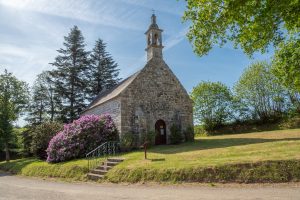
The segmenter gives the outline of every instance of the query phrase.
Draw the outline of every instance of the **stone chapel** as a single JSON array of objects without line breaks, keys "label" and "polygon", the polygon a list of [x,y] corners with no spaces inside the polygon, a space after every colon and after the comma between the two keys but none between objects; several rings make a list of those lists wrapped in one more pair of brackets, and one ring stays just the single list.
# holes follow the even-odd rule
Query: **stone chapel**
[{"label": "stone chapel", "polygon": [[150,131],[154,131],[156,135],[155,138],[155,144],[157,145],[170,143],[170,127],[174,124],[178,125],[182,131],[193,125],[193,105],[188,93],[168,66],[163,59],[162,29],[159,28],[156,22],[156,17],[153,13],[151,17],[151,23],[145,34],[147,43],[146,51],[147,53],[147,63],[142,69],[122,81],[114,87],[108,90],[103,91],[94,99],[86,110],[81,115],[93,114],[100,115],[105,113],[111,115],[117,127],[121,138],[123,133],[130,133],[134,134],[138,137]]}]

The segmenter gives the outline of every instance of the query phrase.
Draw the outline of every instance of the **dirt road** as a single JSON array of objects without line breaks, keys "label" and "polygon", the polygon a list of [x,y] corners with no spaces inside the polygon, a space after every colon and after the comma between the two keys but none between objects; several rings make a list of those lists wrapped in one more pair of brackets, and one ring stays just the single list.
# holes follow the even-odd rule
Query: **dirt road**
[{"label": "dirt road", "polygon": [[215,200],[219,199],[226,200],[241,200],[239,199],[252,200],[264,199],[273,200],[285,200],[300,200],[300,184],[260,185],[224,185],[212,187],[210,186],[196,185],[174,186],[152,185],[127,185],[104,184],[82,183],[71,183],[59,182],[6,175],[8,174],[0,174],[0,200],[51,200],[94,200],[98,199],[109,200],[121,199],[140,200],[190,200],[194,199],[203,200],[201,199]]}]

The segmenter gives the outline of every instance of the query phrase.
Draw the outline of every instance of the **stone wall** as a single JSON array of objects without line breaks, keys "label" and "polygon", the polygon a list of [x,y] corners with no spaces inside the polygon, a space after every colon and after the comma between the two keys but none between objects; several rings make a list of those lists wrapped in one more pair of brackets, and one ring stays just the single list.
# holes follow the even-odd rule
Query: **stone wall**
[{"label": "stone wall", "polygon": [[117,99],[113,99],[102,104],[84,112],[83,115],[89,115],[93,114],[98,115],[105,114],[109,114],[112,118],[119,131],[121,130],[121,103],[120,98],[115,98]]},{"label": "stone wall", "polygon": [[157,120],[161,119],[165,121],[167,130],[167,143],[169,143],[170,127],[173,124],[177,124],[181,126],[182,130],[184,130],[189,126],[193,126],[192,102],[187,93],[174,74],[162,59],[152,58],[141,71],[133,82],[123,91],[121,95],[122,109],[121,132],[127,132],[144,133],[155,130],[155,124]]}]

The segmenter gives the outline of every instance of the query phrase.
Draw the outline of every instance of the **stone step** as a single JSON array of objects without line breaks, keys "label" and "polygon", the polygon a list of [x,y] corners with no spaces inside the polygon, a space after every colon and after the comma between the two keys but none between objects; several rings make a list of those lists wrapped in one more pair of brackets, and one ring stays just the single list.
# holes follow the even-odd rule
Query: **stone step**
[{"label": "stone step", "polygon": [[102,165],[98,167],[95,169],[107,171],[111,169],[112,169],[113,166],[108,166]]},{"label": "stone step", "polygon": [[96,181],[103,178],[105,176],[103,175],[91,173],[88,173],[87,175],[89,179]]},{"label": "stone step", "polygon": [[94,174],[105,175],[108,171],[107,170],[96,169],[89,171]]},{"label": "stone step", "polygon": [[100,166],[95,169],[91,170],[87,175],[89,179],[96,181],[103,178],[107,172],[111,169],[116,165],[125,160],[122,158],[108,158],[107,161],[103,162]]},{"label": "stone step", "polygon": [[107,161],[107,163],[106,161],[104,165],[109,166],[114,166],[120,163],[118,162],[113,162]]},{"label": "stone step", "polygon": [[107,161],[110,162],[118,162],[119,163],[124,161],[124,158],[108,158]]}]

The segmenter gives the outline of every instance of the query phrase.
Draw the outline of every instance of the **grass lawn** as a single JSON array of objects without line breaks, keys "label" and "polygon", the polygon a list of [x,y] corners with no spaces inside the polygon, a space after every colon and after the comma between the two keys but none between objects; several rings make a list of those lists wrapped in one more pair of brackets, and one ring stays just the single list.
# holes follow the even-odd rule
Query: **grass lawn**
[{"label": "grass lawn", "polygon": [[179,145],[156,146],[150,149],[148,155],[149,160],[143,160],[143,152],[135,152],[124,155],[126,160],[123,164],[118,166],[119,167],[134,168],[139,167],[162,168],[181,168],[197,166],[203,167],[228,164],[247,162],[253,162],[269,160],[300,159],[300,129],[293,129],[289,130],[284,130],[253,133],[220,136],[200,137],[196,138],[195,143],[186,143]]},{"label": "grass lawn", "polygon": [[[155,146],[149,149],[148,154],[148,160],[144,160],[143,151],[138,151],[127,153],[122,155],[126,160],[109,171],[107,175],[107,180],[113,182],[136,182],[140,181],[175,182],[183,181],[210,182],[283,182],[296,180],[300,181],[300,129],[291,129],[289,130],[283,130],[251,133],[219,136],[201,137],[196,138],[195,142],[176,145]],[[85,175],[88,171],[87,166],[87,161],[83,159],[55,164],[49,164],[45,162],[34,159],[20,159],[8,163],[0,162],[0,169],[5,170],[9,170],[16,173],[29,176],[48,177],[56,177],[75,180],[86,180]]]}]

